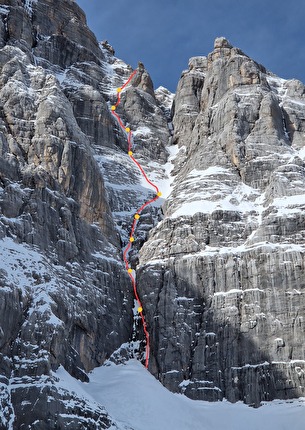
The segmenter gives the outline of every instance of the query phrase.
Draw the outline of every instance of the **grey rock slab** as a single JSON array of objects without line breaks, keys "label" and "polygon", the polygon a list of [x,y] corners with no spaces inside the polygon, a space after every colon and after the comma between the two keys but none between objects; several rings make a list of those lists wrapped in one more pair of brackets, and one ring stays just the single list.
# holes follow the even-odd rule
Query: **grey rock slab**
[{"label": "grey rock slab", "polygon": [[233,402],[239,400],[258,406],[262,400],[304,396],[304,339],[303,322],[305,309],[304,294],[304,162],[303,109],[303,87],[301,83],[281,80],[273,75],[223,38],[217,38],[213,52],[206,57],[191,59],[188,70],[182,74],[175,97],[173,111],[174,141],[180,148],[172,174],[174,178],[170,194],[163,207],[164,218],[150,233],[148,240],[141,249],[137,276],[152,339],[151,371],[172,391],[181,392],[194,399],[215,400],[225,398]]}]

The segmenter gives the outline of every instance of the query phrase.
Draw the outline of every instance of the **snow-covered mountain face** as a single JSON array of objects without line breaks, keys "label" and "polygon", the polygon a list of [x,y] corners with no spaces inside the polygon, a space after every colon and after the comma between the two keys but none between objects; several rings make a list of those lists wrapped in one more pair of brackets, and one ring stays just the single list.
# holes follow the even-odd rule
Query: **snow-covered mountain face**
[{"label": "snow-covered mountain face", "polygon": [[[165,386],[193,398],[213,400],[223,398],[258,404],[262,400],[297,397],[304,393],[304,217],[305,149],[304,85],[296,81],[284,81],[270,74],[223,39],[217,39],[213,53],[206,58],[193,58],[180,80],[172,109],[173,95],[164,88],[154,89],[148,73],[140,62],[135,77],[123,92],[117,111],[122,121],[133,130],[133,152],[151,180],[158,184],[163,198],[145,210],[139,220],[129,260],[137,273],[138,289],[144,308],[151,340],[150,370]],[[115,422],[99,404],[90,402],[60,382],[55,372],[61,365],[74,377],[87,382],[87,372],[103,363],[123,344],[144,338],[133,315],[134,297],[122,258],[122,249],[127,244],[134,212],[154,193],[127,154],[127,136],[111,113],[118,89],[132,73],[131,67],[115,57],[112,47],[106,42],[99,44],[87,26],[84,14],[73,0],[0,1],[0,283],[0,429],[76,429],[131,428]],[[120,359],[117,351],[111,360]]]},{"label": "snow-covered mountain face", "polygon": [[139,288],[144,294],[153,340],[153,357],[152,370],[168,388],[174,391],[181,391],[193,398],[215,400],[225,398],[231,401],[241,400],[257,405],[263,400],[300,396],[304,391],[305,360],[304,339],[305,199],[305,86],[299,81],[285,81],[269,73],[239,50],[232,47],[223,37],[215,40],[215,49],[209,56],[192,58],[178,85],[173,112],[174,142],[179,148],[173,172],[172,191],[164,205],[164,218],[152,231],[148,240],[141,249],[138,276]]},{"label": "snow-covered mountain face", "polygon": [[[0,428],[32,429],[53,428],[109,428],[111,421],[99,407],[94,410],[76,395],[57,388],[52,371],[62,365],[74,377],[87,380],[86,372],[99,365],[124,343],[130,341],[133,335],[133,295],[129,279],[122,260],[122,247],[126,242],[133,213],[151,191],[142,183],[140,174],[130,162],[127,152],[126,137],[111,114],[110,105],[116,95],[116,89],[130,76],[131,68],[113,56],[111,47],[106,43],[101,46],[86,25],[85,16],[74,1],[18,1],[0,1],[0,63],[1,138],[0,177],[0,353],[1,384],[0,397]],[[169,136],[166,108],[157,101],[149,75],[142,66],[132,84],[122,96],[120,115],[135,130],[134,145],[144,163],[149,160],[155,175],[164,176],[163,164],[167,158],[166,146]],[[147,233],[157,221],[158,206],[141,217],[135,249],[146,239]],[[165,102],[171,95],[161,90],[160,96]]]}]

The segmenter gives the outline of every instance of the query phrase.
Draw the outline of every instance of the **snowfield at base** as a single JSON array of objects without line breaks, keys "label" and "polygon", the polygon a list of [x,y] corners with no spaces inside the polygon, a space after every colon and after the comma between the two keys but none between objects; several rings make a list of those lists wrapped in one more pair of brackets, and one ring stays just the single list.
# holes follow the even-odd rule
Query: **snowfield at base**
[{"label": "snowfield at base", "polygon": [[94,369],[89,375],[90,383],[83,383],[74,379],[61,367],[55,374],[60,378],[59,384],[68,389],[72,390],[85,397],[90,402],[95,402],[105,407],[120,429],[147,430],[305,430],[305,398],[291,401],[275,401],[267,403],[256,410],[241,403],[232,404],[226,401],[214,403],[199,401],[193,401],[182,395],[171,393],[165,388],[136,360],[130,360],[124,365],[114,365],[104,366]]}]

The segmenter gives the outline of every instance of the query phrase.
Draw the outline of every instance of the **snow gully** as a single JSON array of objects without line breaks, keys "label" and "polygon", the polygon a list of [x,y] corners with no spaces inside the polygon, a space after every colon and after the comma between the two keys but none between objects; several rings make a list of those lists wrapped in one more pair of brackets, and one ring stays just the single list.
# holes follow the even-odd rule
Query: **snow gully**
[{"label": "snow gully", "polygon": [[154,197],[146,202],[139,208],[135,212],[130,232],[129,241],[123,252],[123,257],[126,269],[131,280],[134,293],[138,306],[138,312],[141,318],[146,341],[145,360],[145,367],[148,369],[150,352],[150,339],[144,312],[143,306],[138,293],[136,279],[134,271],[130,266],[129,257],[129,252],[135,239],[134,235],[141,212],[149,205],[157,200],[162,195],[157,186],[151,181],[149,179],[140,163],[134,158],[132,148],[133,139],[132,138],[132,132],[130,128],[125,126],[116,111],[116,109],[119,105],[121,101],[121,93],[131,81],[138,71],[135,69],[126,82],[121,87],[117,88],[117,100],[115,104],[111,106],[111,113],[114,115],[123,131],[127,134],[127,138],[128,148],[127,152],[129,156],[139,169],[145,180],[151,187],[153,187],[156,193]]}]

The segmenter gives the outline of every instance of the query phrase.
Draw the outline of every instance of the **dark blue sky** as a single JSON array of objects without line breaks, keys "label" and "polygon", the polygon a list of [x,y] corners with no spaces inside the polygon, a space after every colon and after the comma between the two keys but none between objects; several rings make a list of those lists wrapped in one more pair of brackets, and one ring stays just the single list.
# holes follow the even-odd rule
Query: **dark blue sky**
[{"label": "dark blue sky", "polygon": [[207,55],[213,48],[214,39],[219,36],[224,36],[235,46],[240,48],[248,55],[281,77],[289,79],[296,78],[305,83],[305,0],[136,0],[76,0],[87,16],[88,25],[100,41],[107,39],[114,48],[117,56],[135,68],[140,60],[142,61],[152,77],[155,87],[162,85],[174,92],[182,70],[187,68],[189,57],[199,55]]}]

